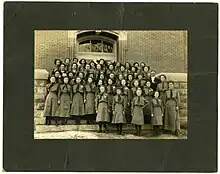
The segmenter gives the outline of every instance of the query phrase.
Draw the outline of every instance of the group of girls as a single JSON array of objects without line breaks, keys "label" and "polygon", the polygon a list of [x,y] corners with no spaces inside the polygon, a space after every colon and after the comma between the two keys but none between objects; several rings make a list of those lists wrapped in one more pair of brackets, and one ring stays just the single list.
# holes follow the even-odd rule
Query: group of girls
[{"label": "group of girls", "polygon": [[54,119],[57,126],[60,124],[67,124],[68,119],[74,119],[78,125],[80,124],[80,120],[87,120],[87,123],[98,123],[99,127],[99,132],[108,132],[108,125],[112,123],[116,125],[118,134],[122,134],[122,129],[124,124],[131,124],[135,125],[136,135],[141,136],[141,126],[145,124],[151,124],[154,128],[154,134],[157,135],[161,134],[164,130],[179,135],[180,130],[179,119],[179,112],[180,96],[178,90],[174,89],[174,82],[171,81],[167,82],[165,75],[156,75],[156,70],[150,70],[150,66],[146,66],[144,62],[140,63],[136,62],[132,65],[128,62],[121,64],[120,62],[108,61],[101,59],[96,62],[92,61],[87,62],[85,59],[78,60],[77,58],[72,59],[66,58],[63,63],[59,58],[54,61],[55,65],[50,74],[46,88],[44,115],[46,118],[46,124],[51,125],[51,119]]}]

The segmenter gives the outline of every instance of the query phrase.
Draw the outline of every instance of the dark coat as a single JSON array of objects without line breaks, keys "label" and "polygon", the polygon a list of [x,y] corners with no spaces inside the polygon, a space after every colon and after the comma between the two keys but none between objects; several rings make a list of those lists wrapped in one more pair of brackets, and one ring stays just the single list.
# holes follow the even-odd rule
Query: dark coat
[{"label": "dark coat", "polygon": [[157,77],[154,78],[154,82],[151,76],[150,79],[149,79],[151,83],[151,87],[155,92],[157,88],[157,86],[160,82],[160,79]]}]

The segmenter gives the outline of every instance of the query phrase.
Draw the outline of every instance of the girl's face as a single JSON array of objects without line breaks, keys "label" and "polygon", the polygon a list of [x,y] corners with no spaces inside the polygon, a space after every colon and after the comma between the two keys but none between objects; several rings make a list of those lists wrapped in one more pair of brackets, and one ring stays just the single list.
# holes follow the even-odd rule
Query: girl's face
[{"label": "girl's face", "polygon": [[121,71],[124,71],[125,69],[125,67],[123,66],[121,66]]},{"label": "girl's face", "polygon": [[65,59],[65,63],[68,64],[70,63],[70,59]]},{"label": "girl's face", "polygon": [[67,77],[67,74],[66,73],[62,73],[62,77]]},{"label": "girl's face", "polygon": [[89,75],[90,78],[94,78],[94,75],[92,74]]},{"label": "girl's face", "polygon": [[133,76],[132,75],[128,75],[128,79],[131,80],[133,79]]},{"label": "girl's face", "polygon": [[105,89],[102,85],[100,88],[101,93],[105,92]]},{"label": "girl's face", "polygon": [[99,86],[103,85],[103,84],[102,80],[99,80],[98,83]]},{"label": "girl's face", "polygon": [[144,72],[148,72],[148,67],[144,67]]},{"label": "girl's face", "polygon": [[55,77],[58,78],[60,75],[59,71],[56,71],[55,73]]},{"label": "girl's face", "polygon": [[158,98],[159,96],[159,92],[156,91],[154,94],[155,98]]},{"label": "girl's face", "polygon": [[69,73],[69,77],[72,78],[73,78],[73,73]]},{"label": "girl's face", "polygon": [[126,69],[129,69],[130,68],[130,64],[128,63],[125,64]]},{"label": "girl's face", "polygon": [[97,66],[98,71],[99,70],[101,69],[101,65],[99,63]]},{"label": "girl's face", "polygon": [[63,63],[60,67],[61,70],[64,70],[65,69],[65,65]]},{"label": "girl's face", "polygon": [[116,65],[118,67],[120,67],[120,62],[117,62]]},{"label": "girl's face", "polygon": [[83,73],[79,73],[79,76],[82,80],[83,76]]},{"label": "girl's face", "polygon": [[140,65],[142,67],[146,66],[144,65],[146,64],[142,62]]},{"label": "girl's face", "polygon": [[79,62],[77,61],[79,60],[75,58],[73,61],[75,63]]},{"label": "girl's face", "polygon": [[92,81],[92,78],[89,77],[88,79],[88,83],[92,83],[93,79]]},{"label": "girl's face", "polygon": [[136,91],[137,96],[141,96],[142,91],[140,89]]},{"label": "girl's face", "polygon": [[85,70],[89,70],[90,69],[90,65],[88,63],[85,68],[87,69]]},{"label": "girl's face", "polygon": [[164,76],[160,76],[162,77],[160,78],[163,83],[165,81],[165,77]]},{"label": "girl's face", "polygon": [[134,83],[134,85],[136,88],[139,84],[140,83],[136,80]]},{"label": "girl's face", "polygon": [[126,80],[122,80],[121,83],[124,87],[126,84]]},{"label": "girl's face", "polygon": [[104,80],[103,79],[105,78],[104,74],[100,74],[100,79]]},{"label": "girl's face", "polygon": [[121,90],[119,89],[118,88],[116,92],[119,96],[121,94]]},{"label": "girl's face", "polygon": [[51,77],[50,80],[51,83],[55,83],[55,79],[56,81],[55,77]]},{"label": "girl's face", "polygon": [[113,79],[114,78],[114,74],[110,74],[110,78]]},{"label": "girl's face", "polygon": [[91,66],[94,67],[95,67],[95,66],[94,62],[91,62]]},{"label": "girl's face", "polygon": [[56,60],[56,63],[55,63],[57,66],[61,64],[60,60]]},{"label": "girl's face", "polygon": [[108,79],[108,84],[110,85],[114,84],[113,83],[112,79]]},{"label": "girl's face", "polygon": [[104,64],[104,60],[100,60],[100,64],[104,65],[102,64]]},{"label": "girl's face", "polygon": [[136,62],[134,66],[137,68],[139,67],[139,64],[137,63]]},{"label": "girl's face", "polygon": [[138,79],[141,80],[142,79],[142,75],[138,75]]},{"label": "girl's face", "polygon": [[131,71],[132,69],[132,72],[134,72],[136,71],[135,67],[132,67]]},{"label": "girl's face", "polygon": [[77,65],[75,64],[73,64],[72,67],[72,69],[76,69]]},{"label": "girl's face", "polygon": [[151,85],[152,84],[148,81],[146,84],[147,87],[150,87]]},{"label": "girl's face", "polygon": [[151,71],[151,75],[153,78],[156,74],[156,72],[155,71]]},{"label": "girl's face", "polygon": [[113,68],[113,65],[109,65],[109,69],[112,70],[113,70],[114,66]]},{"label": "girl's face", "polygon": [[83,58],[81,61],[81,64],[85,64],[85,60]]},{"label": "girl's face", "polygon": [[81,78],[77,77],[76,82],[79,83],[81,82]]},{"label": "girl's face", "polygon": [[67,84],[69,80],[67,79],[69,78],[64,78],[64,83]]},{"label": "girl's face", "polygon": [[119,80],[122,80],[123,79],[123,75],[121,73],[119,76]]},{"label": "girl's face", "polygon": [[174,84],[173,83],[169,83],[169,89],[173,89],[174,88]]}]

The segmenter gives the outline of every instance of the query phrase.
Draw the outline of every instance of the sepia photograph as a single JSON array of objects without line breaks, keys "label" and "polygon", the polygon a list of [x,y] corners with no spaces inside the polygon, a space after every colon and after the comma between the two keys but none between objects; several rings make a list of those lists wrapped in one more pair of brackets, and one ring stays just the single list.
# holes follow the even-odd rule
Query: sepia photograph
[{"label": "sepia photograph", "polygon": [[34,139],[187,139],[188,118],[187,105],[187,91],[188,49],[188,34],[187,30],[97,30],[34,30],[34,37]]}]

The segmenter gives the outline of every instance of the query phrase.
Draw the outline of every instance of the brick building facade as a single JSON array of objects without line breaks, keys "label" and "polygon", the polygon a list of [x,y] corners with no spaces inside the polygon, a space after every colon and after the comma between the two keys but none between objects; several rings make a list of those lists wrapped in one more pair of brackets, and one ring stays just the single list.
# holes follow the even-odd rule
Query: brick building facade
[{"label": "brick building facade", "polygon": [[[102,58],[110,59],[114,58],[122,62],[128,61],[132,63],[136,61],[143,61],[159,72],[180,73],[187,73],[187,32],[178,30],[174,31],[165,30],[163,31],[136,31],[132,30],[126,31],[97,31],[65,30],[36,30],[35,33],[35,69],[45,69],[50,70],[53,66],[53,61],[55,58],[59,58],[63,60],[66,57],[74,58],[73,57],[97,59]],[[113,45],[115,51],[111,54],[105,53],[98,53],[90,52],[84,53],[79,51],[79,44],[81,38],[88,39],[87,40],[104,38],[104,40],[109,40]],[[82,36],[80,38],[77,36]]]}]

